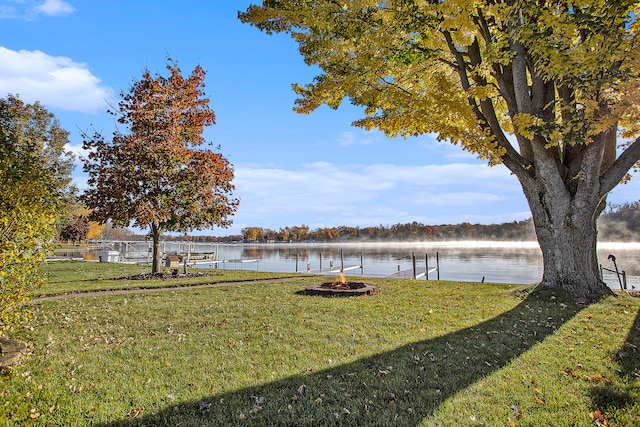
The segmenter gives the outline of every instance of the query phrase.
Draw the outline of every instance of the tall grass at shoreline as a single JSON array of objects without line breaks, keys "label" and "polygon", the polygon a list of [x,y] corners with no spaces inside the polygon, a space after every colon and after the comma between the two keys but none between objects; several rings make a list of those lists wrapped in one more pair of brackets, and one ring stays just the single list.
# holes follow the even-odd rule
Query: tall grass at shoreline
[{"label": "tall grass at shoreline", "polygon": [[[588,426],[599,425],[632,426],[640,424],[640,314],[640,300],[626,296],[608,298],[582,309],[558,294],[509,285],[404,280],[370,279],[383,290],[372,297],[330,298],[304,296],[298,292],[321,279],[317,277],[277,283],[260,283],[124,295],[76,296],[34,304],[34,319],[13,335],[27,341],[32,352],[21,364],[0,374],[0,425],[99,426],[299,425],[446,426]],[[98,281],[98,270],[73,273],[84,282]],[[52,283],[70,273],[54,269],[49,273]]]}]

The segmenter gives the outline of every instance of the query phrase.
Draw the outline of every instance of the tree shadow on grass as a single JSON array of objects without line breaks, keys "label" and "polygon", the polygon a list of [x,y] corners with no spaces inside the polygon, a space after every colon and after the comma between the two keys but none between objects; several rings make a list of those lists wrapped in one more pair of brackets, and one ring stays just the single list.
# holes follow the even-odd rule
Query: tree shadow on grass
[{"label": "tree shadow on grass", "polygon": [[393,350],[321,371],[308,372],[269,383],[218,395],[206,396],[199,400],[169,406],[155,413],[146,412],[114,422],[102,424],[103,427],[158,426],[230,426],[234,425],[277,426],[415,426],[431,415],[447,399],[486,376],[498,370],[545,338],[578,313],[580,308],[561,296],[556,296],[549,291],[535,291],[510,311],[477,325],[436,338],[404,345]]},{"label": "tree shadow on grass", "polygon": [[592,388],[590,393],[594,408],[602,413],[613,412],[617,410],[623,411],[638,403],[633,391],[637,386],[637,382],[640,377],[640,312],[638,312],[623,346],[619,349],[610,357],[617,361],[620,367],[618,372],[619,376],[623,378],[624,385],[620,387],[607,382]]}]

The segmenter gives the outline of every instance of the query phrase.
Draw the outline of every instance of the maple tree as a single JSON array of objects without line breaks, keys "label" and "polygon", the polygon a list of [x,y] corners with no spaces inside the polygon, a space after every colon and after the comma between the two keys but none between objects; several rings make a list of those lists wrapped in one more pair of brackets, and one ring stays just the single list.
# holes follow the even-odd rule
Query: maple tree
[{"label": "maple tree", "polygon": [[73,156],[64,149],[68,141],[68,132],[61,128],[58,120],[39,103],[29,104],[12,95],[0,99],[0,336],[13,327],[28,314],[25,308],[33,290],[44,282],[44,278],[40,273],[40,266],[50,249],[50,243],[58,228],[58,223],[65,214],[71,195],[69,188],[73,166]]},{"label": "maple tree", "polygon": [[86,239],[89,231],[89,221],[87,217],[79,214],[75,214],[72,221],[67,224],[61,229],[59,234],[59,238],[68,242],[72,242],[73,244],[77,244],[81,242]]},{"label": "maple tree", "polygon": [[58,240],[74,240],[78,242],[82,240],[97,239],[102,237],[103,230],[106,224],[101,224],[95,221],[90,221],[89,218],[91,211],[82,204],[77,201],[75,196],[76,202],[69,205],[65,217],[59,225]]},{"label": "maple tree", "polygon": [[115,131],[110,142],[97,132],[91,136],[85,135],[83,147],[90,152],[84,162],[84,171],[89,174],[88,190],[80,197],[91,211],[90,218],[106,223],[110,219],[114,226],[148,228],[153,241],[153,273],[159,273],[160,261],[159,243],[162,231],[183,232],[216,226],[228,227],[239,202],[232,198],[234,172],[229,162],[222,154],[200,147],[206,142],[202,134],[205,127],[215,123],[215,116],[203,91],[205,71],[198,65],[187,78],[183,77],[177,63],[169,58],[167,66],[170,76],[153,75],[146,69],[140,80],[134,82],[129,92],[121,94],[118,111],[109,111],[118,117],[118,122],[130,128],[127,134]]},{"label": "maple tree", "polygon": [[[299,97],[295,104],[295,111],[308,114],[323,104],[336,109],[345,98],[364,108],[364,117],[353,123],[360,127],[380,130],[392,137],[432,133],[486,159],[490,165],[503,164],[517,177],[530,207],[543,257],[543,287],[562,288],[579,301],[586,301],[588,295],[612,293],[600,279],[596,250],[598,217],[606,205],[607,194],[625,178],[640,158],[640,124],[637,32],[638,2],[619,0],[568,1],[522,0],[376,0],[264,0],[261,6],[251,6],[238,18],[268,33],[286,32],[299,43],[299,50],[308,64],[320,66],[321,72],[310,84],[293,86]],[[616,153],[617,138],[621,136],[620,151]]]}]

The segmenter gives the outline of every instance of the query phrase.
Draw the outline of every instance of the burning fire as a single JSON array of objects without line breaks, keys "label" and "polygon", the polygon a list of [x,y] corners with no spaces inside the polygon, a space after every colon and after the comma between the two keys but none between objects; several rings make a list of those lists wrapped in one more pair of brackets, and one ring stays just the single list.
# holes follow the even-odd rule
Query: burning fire
[{"label": "burning fire", "polygon": [[336,278],[332,283],[331,287],[333,288],[337,288],[346,287],[349,283],[342,272],[341,272],[339,277]]}]

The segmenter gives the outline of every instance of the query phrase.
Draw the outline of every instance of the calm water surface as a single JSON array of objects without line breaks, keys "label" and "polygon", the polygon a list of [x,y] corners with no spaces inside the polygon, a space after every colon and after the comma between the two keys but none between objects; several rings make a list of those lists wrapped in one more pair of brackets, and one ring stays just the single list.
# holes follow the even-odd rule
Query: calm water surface
[{"label": "calm water surface", "polygon": [[[488,241],[470,242],[444,242],[406,243],[402,242],[325,244],[317,243],[300,244],[296,243],[261,244],[212,244],[177,242],[163,242],[160,249],[165,253],[189,251],[193,254],[206,254],[228,262],[215,264],[219,268],[255,270],[277,272],[300,272],[327,273],[331,270],[339,270],[343,264],[349,276],[370,276],[383,277],[392,275],[400,270],[412,272],[412,255],[416,256],[416,265],[418,273],[424,272],[427,261],[430,270],[439,264],[439,279],[444,280],[478,282],[529,284],[540,282],[542,274],[542,257],[537,242],[494,242]],[[599,243],[598,250],[600,264],[607,269],[614,270],[616,265],[608,259],[609,253],[615,256],[618,269],[626,272],[630,282],[640,289],[640,243]],[[150,262],[150,242],[110,242],[106,244],[117,253],[126,254],[128,262]],[[607,272],[604,279],[612,288],[619,288],[617,276]],[[430,272],[429,279],[438,279],[438,272]],[[210,267],[214,264],[200,263],[199,267]],[[85,256],[93,255],[97,260],[99,253],[85,254]],[[362,264],[363,269],[349,269]],[[250,262],[239,262],[238,260],[254,260]]]},{"label": "calm water surface", "polygon": [[[328,271],[332,264],[334,269],[341,267],[343,258],[345,268],[359,265],[362,258],[363,272],[359,269],[349,270],[348,275],[387,276],[401,270],[412,269],[412,253],[416,258],[417,270],[425,271],[425,258],[428,258],[429,268],[436,267],[436,253],[440,269],[440,279],[445,280],[504,283],[530,284],[540,281],[542,274],[542,257],[537,242],[431,242],[427,243],[369,243],[327,244],[252,244],[218,245],[219,259],[257,259],[258,263],[228,264],[224,268],[256,268],[262,271],[281,271],[286,272],[299,271]],[[640,276],[640,243],[600,243],[598,249],[599,262],[606,268],[614,269],[614,263],[607,259],[609,254],[615,255],[618,268],[631,276]],[[437,273],[433,272],[428,278],[435,280]]]}]

